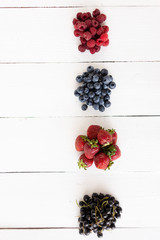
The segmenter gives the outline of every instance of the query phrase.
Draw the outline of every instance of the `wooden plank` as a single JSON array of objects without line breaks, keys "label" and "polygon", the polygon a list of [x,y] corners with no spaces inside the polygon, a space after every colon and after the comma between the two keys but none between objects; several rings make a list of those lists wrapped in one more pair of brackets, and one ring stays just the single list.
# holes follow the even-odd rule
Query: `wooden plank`
[{"label": "wooden plank", "polygon": [[55,64],[0,64],[0,71],[1,75],[0,84],[0,117],[20,117],[57,116],[101,116],[124,115],[160,115],[160,107],[159,109],[160,96],[159,92],[160,86],[160,63],[123,63],[93,64],[94,67],[107,68],[110,74],[112,74],[117,85],[117,88],[112,91],[111,98],[112,106],[103,113],[98,112],[91,108],[90,106],[86,112],[81,111],[81,104],[78,99],[73,95],[74,91],[78,85],[75,80],[75,79],[78,74],[82,74],[90,63],[84,64],[77,63],[73,64]]},{"label": "wooden plank", "polygon": [[108,0],[107,2],[104,0],[98,0],[100,1],[92,0],[87,0],[89,1],[81,0],[75,0],[77,1],[71,0],[44,0],[46,1],[40,0],[33,0],[35,1],[29,0],[4,0],[6,1],[0,0],[0,7],[50,7],[61,6],[65,7],[72,6],[78,7],[79,6],[101,6],[99,7],[106,6],[149,6],[160,5],[160,2],[157,0],[129,0],[131,1],[123,0]]},{"label": "wooden plank", "polygon": [[[111,173],[121,172],[142,171],[160,171],[160,162],[158,161],[159,147],[160,126],[159,124],[160,118],[149,118],[151,117],[143,118],[94,118],[69,118],[61,117],[63,118],[45,119],[0,119],[0,144],[1,148],[0,155],[1,162],[0,167],[0,172],[25,171],[71,171],[83,173],[85,171],[78,169],[77,163],[80,153],[76,152],[74,146],[75,138],[80,134],[86,134],[86,131],[89,125],[94,124],[99,124],[106,128],[116,128],[118,135],[118,144],[121,149],[122,153],[121,159],[117,160],[112,167]],[[102,173],[102,171],[97,169],[94,166],[86,172],[93,173]],[[105,174],[108,175],[108,170]]]},{"label": "wooden plank", "polygon": [[[57,174],[0,174],[0,187],[1,191],[0,206],[1,217],[0,220],[0,228],[7,227],[7,228],[28,227],[77,227],[78,225],[77,217],[79,216],[79,210],[76,204],[76,200],[80,200],[85,193],[91,194],[94,192],[107,192],[115,196],[120,202],[123,209],[123,214],[121,219],[117,223],[117,227],[160,227],[160,207],[159,203],[160,199],[160,192],[159,185],[160,177],[159,173],[122,173],[108,174],[107,176],[105,172],[97,174],[77,174],[79,173]],[[151,209],[147,215],[146,213],[150,205]]]},{"label": "wooden plank", "polygon": [[[81,240],[83,237],[79,234],[77,229],[64,229],[62,230],[7,230],[3,231],[3,230],[0,231],[0,235],[1,239],[6,240],[10,240],[14,239],[21,240],[21,239],[26,240],[36,240],[34,239],[43,240],[51,240],[53,239],[60,240],[62,239],[69,240],[74,236],[77,240]],[[148,229],[128,229],[124,228],[126,229],[117,229],[113,231],[104,232],[104,237],[105,237],[109,240],[113,240],[120,239],[118,240],[128,239],[133,240],[139,238],[142,240],[159,239],[160,235],[160,229],[154,229],[156,228]],[[96,240],[97,238],[95,234],[92,234],[88,236],[87,237],[88,240]]]},{"label": "wooden plank", "polygon": [[[77,50],[78,40],[73,35],[72,19],[77,14],[77,9],[70,8],[64,9],[65,8],[23,9],[0,9],[0,30],[1,34],[0,43],[0,62],[64,62],[103,61],[160,61],[160,50],[159,46],[160,38],[160,32],[157,31],[160,20],[160,8],[154,7],[143,8],[125,7],[117,7],[113,8],[107,7],[100,9],[109,16],[107,23],[110,28],[109,39],[110,37],[110,47],[105,48],[96,55],[92,55],[89,53],[81,53]],[[85,12],[91,9],[89,8],[85,8]],[[84,11],[84,8],[80,8],[79,11]]]}]

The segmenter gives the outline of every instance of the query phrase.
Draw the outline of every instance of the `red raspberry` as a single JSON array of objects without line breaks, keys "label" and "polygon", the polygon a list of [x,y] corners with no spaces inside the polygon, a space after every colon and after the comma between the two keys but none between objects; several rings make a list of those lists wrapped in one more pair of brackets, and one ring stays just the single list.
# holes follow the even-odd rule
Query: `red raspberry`
[{"label": "red raspberry", "polygon": [[94,47],[97,53],[98,52],[99,52],[101,48],[100,46],[96,46]]},{"label": "red raspberry", "polygon": [[78,12],[77,15],[77,19],[81,20],[82,14],[82,12]]},{"label": "red raspberry", "polygon": [[104,28],[104,33],[107,33],[109,31],[109,27],[107,26],[102,26],[103,30]]},{"label": "red raspberry", "polygon": [[73,26],[74,25],[76,24],[78,20],[75,18],[74,18],[72,22],[73,22]]},{"label": "red raspberry", "polygon": [[80,31],[84,31],[87,27],[86,23],[84,22],[80,22],[78,25],[78,30]]},{"label": "red raspberry", "polygon": [[103,43],[103,46],[108,46],[109,44],[109,39]]},{"label": "red raspberry", "polygon": [[91,26],[90,31],[93,37],[97,32],[96,28],[92,27]]},{"label": "red raspberry", "polygon": [[94,47],[96,43],[95,44],[95,40],[92,39],[87,42],[87,46],[90,48],[94,48]]},{"label": "red raspberry", "polygon": [[96,52],[95,48],[91,48],[89,49],[91,54],[94,54]]},{"label": "red raspberry", "polygon": [[79,44],[78,49],[80,52],[85,52],[86,48],[85,45],[80,45]]},{"label": "red raspberry", "polygon": [[105,21],[106,19],[106,15],[102,14],[101,14],[97,16],[96,19],[99,23],[101,23]]},{"label": "red raspberry", "polygon": [[87,12],[88,16],[88,18],[91,18],[91,13],[89,12]]},{"label": "red raspberry", "polygon": [[81,35],[79,33],[81,32],[78,30],[74,30],[74,34],[77,38],[78,37]]},{"label": "red raspberry", "polygon": [[77,21],[74,26],[75,29],[78,29],[80,22],[81,21]]},{"label": "red raspberry", "polygon": [[100,10],[99,9],[95,9],[92,14],[94,18],[95,17],[97,16],[100,15]]},{"label": "red raspberry", "polygon": [[102,46],[104,42],[104,41],[99,38],[99,39],[96,40],[96,45],[98,46]]},{"label": "red raspberry", "polygon": [[91,39],[92,38],[92,34],[88,31],[86,31],[83,35],[83,36],[87,41]]},{"label": "red raspberry", "polygon": [[88,28],[90,28],[92,25],[92,21],[89,19],[88,18],[85,22]]},{"label": "red raspberry", "polygon": [[104,33],[104,29],[101,27],[99,27],[97,31],[97,35],[102,35],[100,34]]},{"label": "red raspberry", "polygon": [[100,37],[100,39],[104,42],[108,40],[108,34],[107,33],[103,33]]},{"label": "red raspberry", "polygon": [[99,26],[99,22],[93,19],[92,22],[92,26],[96,28]]},{"label": "red raspberry", "polygon": [[88,13],[83,13],[81,17],[82,20],[84,21],[88,19]]},{"label": "red raspberry", "polygon": [[87,41],[85,41],[87,40],[82,37],[80,37],[80,42],[81,40],[82,45],[86,44]]}]

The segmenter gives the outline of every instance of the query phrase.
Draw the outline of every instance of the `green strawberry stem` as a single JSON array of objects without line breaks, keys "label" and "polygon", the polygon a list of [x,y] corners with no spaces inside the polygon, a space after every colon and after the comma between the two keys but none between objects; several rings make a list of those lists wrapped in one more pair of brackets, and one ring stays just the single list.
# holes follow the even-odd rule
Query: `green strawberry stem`
[{"label": "green strawberry stem", "polygon": [[107,129],[106,131],[110,133],[112,136],[115,132],[115,129]]},{"label": "green strawberry stem", "polygon": [[89,143],[91,147],[91,148],[95,148],[98,147],[98,139],[94,139],[90,140],[87,136],[81,136],[81,137],[84,141]]},{"label": "green strawberry stem", "polygon": [[79,159],[78,163],[79,169],[83,168],[84,170],[88,170],[86,169],[87,167],[87,166],[83,161],[82,159]]},{"label": "green strawberry stem", "polygon": [[115,146],[111,144],[111,145],[104,147],[103,148],[103,152],[111,159],[112,156],[115,155],[116,151],[116,147]]}]

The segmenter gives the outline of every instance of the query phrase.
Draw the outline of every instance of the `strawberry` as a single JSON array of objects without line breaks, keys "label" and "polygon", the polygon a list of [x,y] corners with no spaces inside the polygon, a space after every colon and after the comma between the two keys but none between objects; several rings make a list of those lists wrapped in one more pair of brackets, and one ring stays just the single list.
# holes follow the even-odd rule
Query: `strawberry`
[{"label": "strawberry", "polygon": [[117,159],[121,156],[121,152],[118,146],[116,145],[110,144],[112,145],[103,148],[103,152],[108,156],[111,161],[113,161]]},{"label": "strawberry", "polygon": [[112,144],[114,144],[114,146],[117,142],[117,134],[115,130],[116,129],[109,129],[107,130],[112,136]]},{"label": "strawberry", "polygon": [[83,151],[84,150],[84,146],[86,142],[85,139],[84,141],[85,136],[79,135],[76,139],[75,143],[75,147],[77,151]]},{"label": "strawberry", "polygon": [[89,139],[97,139],[97,137],[98,133],[101,128],[99,125],[93,125],[89,126],[89,127],[87,131],[87,135]]},{"label": "strawberry", "polygon": [[93,161],[94,159],[95,166],[100,169],[106,170],[108,168],[110,161],[109,157],[104,153],[99,153],[95,155]]},{"label": "strawberry", "polygon": [[93,158],[95,154],[99,152],[100,148],[99,144],[95,143],[97,144],[90,144],[88,141],[86,144],[85,142],[84,148],[84,152],[85,156],[89,159],[92,159]]},{"label": "strawberry", "polygon": [[98,140],[101,145],[106,146],[110,144],[111,144],[112,140],[112,135],[107,131],[103,129],[101,129],[98,133],[98,137],[97,135]]},{"label": "strawberry", "polygon": [[86,158],[85,154],[82,154],[79,159],[78,164],[79,168],[84,168],[84,170],[88,170],[86,168],[90,167],[93,163],[93,159],[90,159]]}]

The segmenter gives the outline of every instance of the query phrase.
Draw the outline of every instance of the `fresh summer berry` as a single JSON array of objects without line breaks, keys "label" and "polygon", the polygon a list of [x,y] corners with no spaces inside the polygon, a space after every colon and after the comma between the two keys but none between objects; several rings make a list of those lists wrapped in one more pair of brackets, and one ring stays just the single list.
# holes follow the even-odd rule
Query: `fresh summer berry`
[{"label": "fresh summer berry", "polygon": [[103,33],[102,35],[101,33],[100,39],[104,42],[108,40],[108,34],[107,33]]},{"label": "fresh summer berry", "polygon": [[94,48],[90,48],[89,50],[91,54],[94,54],[96,51],[96,49]]},{"label": "fresh summer berry", "polygon": [[[83,111],[86,111],[88,107],[87,104],[83,104],[81,108]],[[85,100],[86,100],[86,99],[85,98]]]},{"label": "fresh summer berry", "polygon": [[104,41],[102,39],[98,38],[96,41],[96,45],[99,46],[103,46]]},{"label": "fresh summer berry", "polygon": [[89,18],[88,13],[83,13],[81,17],[82,20],[84,21],[88,19]]},{"label": "fresh summer berry", "polygon": [[99,169],[106,170],[109,165],[110,160],[108,156],[104,153],[99,153],[95,155],[93,161],[94,159],[95,166]]},{"label": "fresh summer berry", "polygon": [[87,28],[90,28],[92,26],[92,22],[91,19],[87,19],[86,21],[85,19],[85,22],[87,26]]},{"label": "fresh summer berry", "polygon": [[95,40],[92,39],[87,42],[87,46],[90,48],[94,48],[94,47],[96,43],[95,44]]},{"label": "fresh summer berry", "polygon": [[87,68],[87,72],[92,73],[94,71],[94,67],[92,66],[88,66]]},{"label": "fresh summer berry", "polygon": [[83,45],[79,45],[78,48],[80,52],[85,52],[86,51],[86,47]]},{"label": "fresh summer berry", "polygon": [[79,150],[79,152],[84,150],[84,146],[86,142],[84,139],[85,139],[85,136],[81,135],[80,135],[76,138],[75,143],[75,147],[78,152]]},{"label": "fresh summer berry", "polygon": [[[92,21],[92,26],[96,28],[99,26],[99,22],[94,19]],[[97,15],[97,17],[98,17],[98,16]]]},{"label": "fresh summer berry", "polygon": [[84,31],[87,27],[87,26],[85,22],[82,22],[78,23],[78,30],[80,31]]},{"label": "fresh summer berry", "polygon": [[101,23],[105,21],[106,19],[106,15],[105,14],[101,14],[97,16],[96,19],[99,23]]},{"label": "fresh summer berry", "polygon": [[77,15],[77,19],[81,20],[82,18],[81,19],[82,15],[82,12],[78,12]]},{"label": "fresh summer berry", "polygon": [[95,36],[97,32],[96,28],[94,27],[90,27],[90,29],[89,29],[91,34],[93,35],[91,36]]},{"label": "fresh summer berry", "polygon": [[107,101],[104,102],[104,106],[107,108],[111,106],[111,102],[107,100]]},{"label": "fresh summer berry", "polygon": [[101,129],[98,134],[97,136],[98,140],[99,143],[104,146],[105,144],[105,146],[111,144],[112,140],[112,135],[110,133],[103,129]]},{"label": "fresh summer berry", "polygon": [[87,130],[87,134],[88,138],[92,140],[93,139],[97,139],[98,132],[100,131],[101,127],[102,126],[96,125],[90,125]]},{"label": "fresh summer berry", "polygon": [[[94,159],[92,158],[96,155],[95,154],[99,152],[100,148],[99,144],[92,145],[91,144],[87,142],[86,144],[85,142],[84,148],[84,152],[85,156],[89,159]],[[94,146],[96,145],[96,147]]]},{"label": "fresh summer berry", "polygon": [[103,30],[104,28],[104,33],[107,33],[109,31],[109,27],[107,26],[102,26]]},{"label": "fresh summer berry", "polygon": [[83,36],[87,41],[91,39],[92,38],[92,34],[88,31],[86,31],[83,35]]},{"label": "fresh summer berry", "polygon": [[111,160],[113,161],[117,159],[121,156],[121,152],[118,146],[117,145],[113,146],[117,149],[116,150],[115,154],[111,156]]},{"label": "fresh summer berry", "polygon": [[103,46],[108,46],[109,44],[109,39],[103,43]]},{"label": "fresh summer berry", "polygon": [[79,32],[80,34],[80,31],[76,29],[75,31],[74,29],[74,34],[77,38],[78,37],[80,36]]},{"label": "fresh summer berry", "polygon": [[78,164],[79,168],[83,168],[85,170],[90,167],[91,167],[93,163],[93,159],[90,159],[86,158],[85,154],[82,154],[79,159]]},{"label": "fresh summer berry", "polygon": [[109,87],[110,89],[114,89],[116,87],[116,83],[112,81],[111,83],[110,81]]},{"label": "fresh summer berry", "polygon": [[74,18],[72,22],[73,22],[73,26],[74,25],[77,23],[78,19]]},{"label": "fresh summer berry", "polygon": [[117,141],[117,131],[116,133],[115,129],[109,129],[107,130],[112,136],[112,144],[115,145],[116,145]]},{"label": "fresh summer berry", "polygon": [[95,17],[97,16],[100,15],[100,10],[99,9],[95,9],[92,14],[94,18]]},{"label": "fresh summer berry", "polygon": [[96,46],[94,47],[96,52],[99,52],[101,48],[100,46]]},{"label": "fresh summer berry", "polygon": [[83,45],[87,43],[85,42],[87,42],[85,38],[81,37],[80,36],[80,40],[82,44]]},{"label": "fresh summer berry", "polygon": [[97,35],[99,35],[100,36],[103,32],[104,34],[104,30],[103,27],[99,27],[97,31]]},{"label": "fresh summer berry", "polygon": [[105,110],[104,106],[102,104],[101,106],[100,104],[99,109],[100,112],[104,112]]}]

